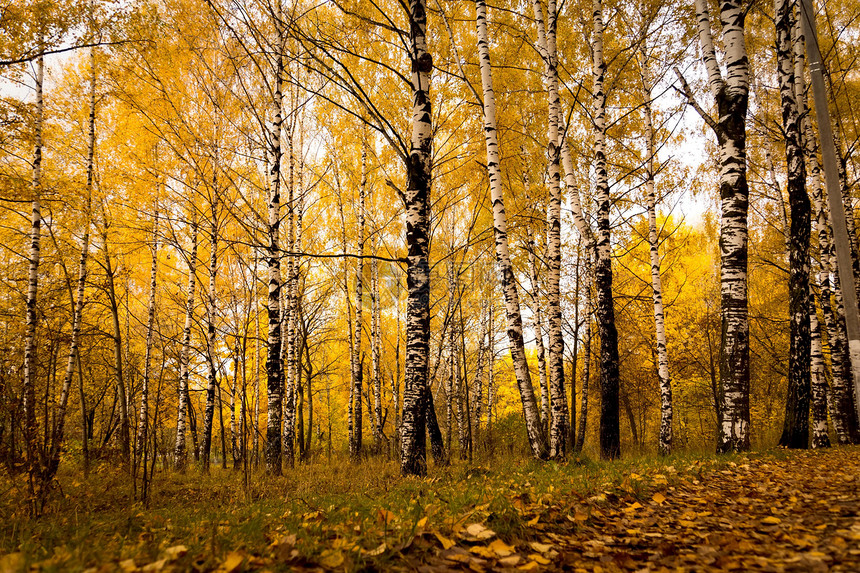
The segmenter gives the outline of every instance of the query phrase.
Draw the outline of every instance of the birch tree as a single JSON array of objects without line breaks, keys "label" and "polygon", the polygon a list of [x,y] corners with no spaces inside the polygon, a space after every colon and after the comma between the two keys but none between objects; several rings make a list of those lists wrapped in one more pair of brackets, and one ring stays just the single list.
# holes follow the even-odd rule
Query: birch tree
[{"label": "birch tree", "polygon": [[[266,365],[267,375],[267,399],[266,468],[268,473],[276,475],[281,474],[281,417],[283,390],[283,371],[281,357],[281,315],[280,311],[281,285],[279,237],[280,223],[280,210],[281,164],[282,158],[281,137],[283,105],[282,88],[284,68],[282,50],[278,50],[274,79],[274,117],[269,130],[268,144],[271,163],[269,167],[268,234],[267,264],[268,268],[268,344]],[[275,20],[279,46],[284,47],[284,31],[281,26],[279,10]]]},{"label": "birch tree", "polygon": [[685,80],[676,69],[689,102],[716,135],[719,149],[719,186],[721,202],[720,235],[721,268],[720,273],[721,290],[720,401],[721,420],[717,448],[717,452],[748,451],[750,444],[749,428],[750,420],[749,397],[749,334],[747,277],[748,243],[747,215],[749,207],[746,158],[746,116],[749,98],[749,65],[744,36],[744,27],[747,8],[738,0],[728,0],[719,4],[725,69],[724,77],[717,57],[707,0],[695,0],[698,35],[710,93],[714,101],[717,112],[716,120],[698,104]]},{"label": "birch tree", "polygon": [[[483,92],[484,133],[487,157],[487,166],[491,194],[496,257],[506,306],[507,330],[512,360],[522,404],[529,444],[533,456],[540,459],[546,456],[546,445],[526,357],[518,293],[509,251],[498,140],[496,129],[496,109],[489,50],[486,5],[484,0],[475,0],[478,44],[478,55],[480,63]],[[550,455],[559,458],[564,457],[564,445],[559,442],[559,437],[555,436],[551,441]],[[555,433],[563,430],[563,423],[556,420],[554,428]],[[553,405],[560,408],[561,404],[554,399]]]},{"label": "birch tree", "polygon": [[198,239],[198,226],[196,213],[192,213],[192,217],[189,223],[191,247],[186,259],[188,268],[188,276],[186,292],[186,311],[180,352],[177,421],[176,437],[174,451],[174,469],[178,471],[184,471],[187,465],[186,429],[190,407],[189,398],[189,366],[192,328],[194,317],[194,307],[196,284],[196,270]]},{"label": "birch tree", "polygon": [[90,69],[89,80],[89,103],[86,172],[86,197],[85,208],[86,226],[84,232],[78,268],[78,280],[73,306],[72,331],[65,371],[61,389],[61,394],[53,426],[47,463],[43,471],[43,481],[49,481],[57,472],[64,435],[66,411],[79,351],[79,345],[84,303],[85,288],[87,277],[87,260],[89,252],[92,195],[94,176],[96,95],[96,78],[95,49],[91,47],[89,55]]},{"label": "birch tree", "polygon": [[593,0],[593,21],[592,50],[594,85],[592,89],[593,101],[595,194],[597,205],[597,233],[595,247],[595,263],[594,275],[597,294],[597,323],[600,339],[600,381],[601,393],[600,444],[601,458],[610,459],[617,458],[620,454],[619,390],[619,363],[618,346],[612,290],[612,271],[609,212],[611,203],[606,163],[606,97],[604,83],[606,68],[603,55],[604,26],[602,12],[602,0]]},{"label": "birch tree", "polygon": [[665,326],[665,318],[663,304],[663,293],[660,269],[659,240],[657,225],[655,184],[656,138],[653,122],[652,104],[653,100],[653,85],[650,73],[647,46],[643,41],[641,52],[640,74],[643,92],[643,116],[645,124],[645,184],[646,206],[648,221],[648,238],[650,257],[657,365],[661,402],[661,416],[658,449],[663,456],[671,453],[673,436],[672,427],[673,414],[672,393]]},{"label": "birch tree", "polygon": [[801,140],[801,129],[795,90],[796,85],[792,33],[796,29],[795,16],[791,3],[786,0],[774,0],[777,57],[788,180],[788,192],[791,214],[791,226],[789,236],[790,277],[789,282],[791,333],[789,356],[788,394],[786,401],[786,413],[780,445],[795,448],[807,448],[809,441],[810,365],[811,343],[809,317],[809,248],[811,208],[806,188],[806,170]]},{"label": "birch tree", "polygon": [[353,429],[350,438],[350,455],[353,459],[357,459],[361,456],[362,444],[362,397],[364,360],[361,350],[363,322],[363,285],[366,207],[367,167],[367,146],[363,142],[361,157],[361,178],[359,186],[358,226],[358,256],[355,277],[355,323],[353,367],[354,371],[353,375],[352,408]]},{"label": "birch tree", "polygon": [[[28,286],[26,298],[26,318],[22,380],[22,400],[24,423],[23,431],[29,471],[32,477],[37,472],[38,452],[36,441],[37,428],[35,386],[37,355],[37,350],[35,342],[38,318],[36,309],[39,281],[39,267],[41,259],[41,210],[43,133],[44,111],[43,92],[44,70],[44,59],[41,55],[36,59],[35,82],[35,108],[33,170],[31,187],[32,197],[32,209],[28,269]],[[33,479],[30,480],[31,496],[36,493],[33,490]],[[36,513],[36,508],[31,506],[31,513]]]},{"label": "birch tree", "polygon": [[406,364],[401,435],[401,472],[406,475],[424,475],[426,471],[425,397],[428,391],[429,339],[429,305],[430,283],[429,251],[432,124],[431,104],[429,94],[433,60],[427,48],[427,17],[425,0],[409,0],[409,54],[413,100],[412,111],[412,134],[407,163],[407,187],[405,195],[406,239],[408,249],[407,284]]},{"label": "birch tree", "polygon": [[206,310],[207,310],[206,323],[207,334],[206,343],[208,366],[208,374],[201,449],[202,468],[204,472],[209,472],[213,421],[214,415],[216,391],[221,392],[218,387],[216,345],[216,314],[217,300],[216,279],[218,268],[218,184],[217,172],[218,168],[217,147],[212,153],[212,184],[210,190],[210,210],[209,233],[210,237],[209,276]]}]

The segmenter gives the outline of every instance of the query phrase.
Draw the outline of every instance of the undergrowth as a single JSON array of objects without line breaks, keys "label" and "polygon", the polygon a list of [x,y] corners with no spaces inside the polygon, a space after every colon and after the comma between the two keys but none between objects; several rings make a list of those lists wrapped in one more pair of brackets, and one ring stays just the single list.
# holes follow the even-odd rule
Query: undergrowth
[{"label": "undergrowth", "polygon": [[[213,466],[208,476],[192,469],[183,474],[157,470],[147,505],[133,499],[130,476],[107,462],[94,468],[85,480],[77,467],[63,467],[45,513],[39,518],[27,517],[23,495],[26,490],[23,478],[0,477],[0,512],[8,517],[0,521],[0,554],[20,552],[26,564],[39,563],[44,570],[75,570],[133,558],[138,564],[155,561],[167,546],[184,545],[189,549],[183,566],[205,569],[215,567],[229,551],[259,556],[283,539],[289,539],[292,558],[311,561],[331,547],[354,551],[358,558],[353,565],[362,566],[362,555],[384,544],[388,549],[407,546],[416,532],[425,531],[446,535],[466,521],[483,523],[503,538],[528,537],[527,522],[540,517],[543,508],[564,499],[573,508],[578,500],[623,496],[631,500],[644,500],[654,482],[670,485],[679,471],[687,475],[736,462],[740,457],[680,453],[664,458],[642,456],[608,462],[579,457],[563,463],[534,461],[512,456],[496,456],[493,460],[470,463],[456,460],[448,467],[430,467],[426,478],[403,478],[395,462],[375,457],[356,464],[343,459],[321,460],[298,465],[277,478],[263,474],[262,469],[251,471],[247,483],[241,472]],[[389,551],[372,556],[377,567],[383,567]],[[783,456],[778,450],[754,455]]]}]

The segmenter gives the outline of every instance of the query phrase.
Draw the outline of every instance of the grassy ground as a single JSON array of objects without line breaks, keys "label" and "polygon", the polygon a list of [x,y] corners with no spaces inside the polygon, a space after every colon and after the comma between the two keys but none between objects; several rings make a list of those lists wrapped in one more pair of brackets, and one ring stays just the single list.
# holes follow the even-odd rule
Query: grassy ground
[{"label": "grassy ground", "polygon": [[209,570],[234,571],[267,568],[273,570],[320,566],[330,569],[393,568],[407,552],[420,559],[421,551],[468,535],[465,528],[474,522],[495,532],[497,540],[525,543],[537,538],[536,523],[551,513],[574,524],[588,519],[578,508],[593,505],[644,502],[680,480],[691,480],[729,465],[760,458],[779,460],[790,454],[776,450],[742,456],[678,454],[660,459],[645,457],[608,462],[579,459],[563,463],[540,463],[516,457],[497,457],[490,463],[455,462],[447,468],[431,468],[427,478],[400,478],[396,463],[375,458],[356,465],[344,460],[304,464],[276,479],[253,471],[247,485],[241,473],[214,467],[208,476],[191,469],[184,475],[157,471],[147,507],[133,498],[130,476],[107,463],[100,464],[85,481],[77,468],[63,467],[56,490],[40,519],[25,516],[23,482],[0,477],[0,513],[6,515],[0,525],[0,572],[22,570],[34,564],[44,571],[82,570],[93,567],[106,571],[146,566],[153,570]]}]

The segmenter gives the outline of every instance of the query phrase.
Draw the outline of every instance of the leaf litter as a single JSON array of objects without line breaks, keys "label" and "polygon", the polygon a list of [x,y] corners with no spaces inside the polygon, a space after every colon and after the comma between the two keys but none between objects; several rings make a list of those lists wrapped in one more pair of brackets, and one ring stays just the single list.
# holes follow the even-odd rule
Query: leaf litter
[{"label": "leaf litter", "polygon": [[[164,539],[156,559],[139,556],[110,559],[86,570],[90,573],[164,571],[214,571],[222,573],[289,570],[326,571],[377,570],[429,573],[440,571],[717,571],[860,571],[860,448],[850,447],[818,451],[804,451],[699,460],[682,466],[656,465],[613,478],[597,473],[595,490],[566,489],[562,483],[573,465],[559,465],[552,484],[542,490],[526,480],[493,481],[480,475],[467,486],[499,489],[503,482],[508,511],[487,492],[482,501],[467,507],[422,502],[420,492],[411,502],[416,511],[410,515],[393,507],[377,507],[366,520],[346,506],[339,515],[334,508],[318,509],[297,516],[298,528],[290,532],[283,526],[272,526],[264,545],[246,543],[203,552],[193,539]],[[58,546],[52,559],[31,564],[20,551],[0,556],[0,573],[63,570],[72,563],[68,550]]]}]

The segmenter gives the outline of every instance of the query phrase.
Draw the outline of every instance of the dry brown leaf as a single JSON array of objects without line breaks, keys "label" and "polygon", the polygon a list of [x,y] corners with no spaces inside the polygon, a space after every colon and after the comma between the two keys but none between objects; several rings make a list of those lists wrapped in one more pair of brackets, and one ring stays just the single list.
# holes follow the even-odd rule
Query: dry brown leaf
[{"label": "dry brown leaf", "polygon": [[442,545],[444,550],[447,550],[457,544],[454,541],[444,536],[437,532],[433,532],[435,536]]},{"label": "dry brown leaf", "polygon": [[532,549],[540,553],[544,553],[548,552],[552,549],[552,545],[542,543],[538,542],[530,542],[529,545]]}]

